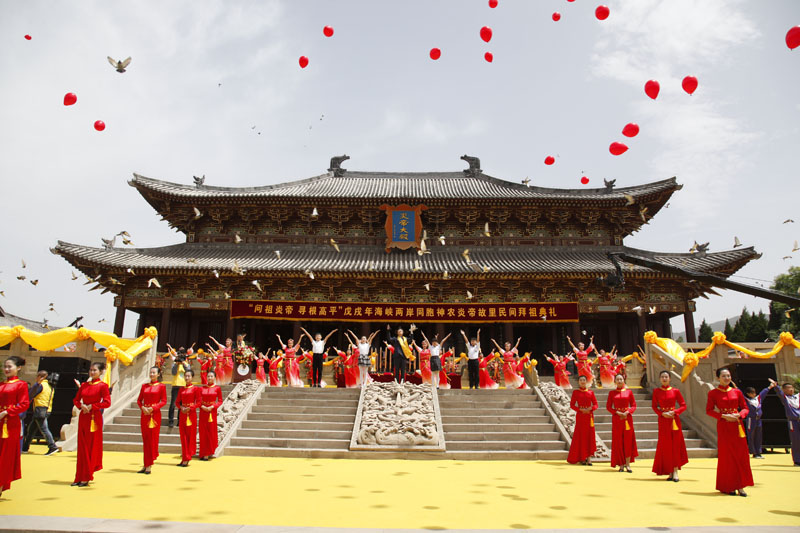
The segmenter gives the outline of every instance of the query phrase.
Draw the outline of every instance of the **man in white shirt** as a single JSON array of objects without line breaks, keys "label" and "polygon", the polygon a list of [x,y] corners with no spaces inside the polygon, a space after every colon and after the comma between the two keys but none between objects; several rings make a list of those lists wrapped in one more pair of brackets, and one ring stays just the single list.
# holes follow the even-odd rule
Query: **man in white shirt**
[{"label": "man in white shirt", "polygon": [[321,333],[316,333],[313,338],[308,332],[308,331],[301,327],[300,328],[304,335],[308,337],[312,347],[312,387],[321,387],[322,378],[323,364],[325,356],[325,344],[334,332],[338,331],[338,328],[331,331],[323,338]]},{"label": "man in white shirt", "polygon": [[468,339],[464,331],[462,329],[461,332],[462,336],[467,344],[468,370],[470,388],[477,389],[479,388],[479,356],[481,352],[480,341],[480,329],[478,329],[477,336],[470,339]]}]

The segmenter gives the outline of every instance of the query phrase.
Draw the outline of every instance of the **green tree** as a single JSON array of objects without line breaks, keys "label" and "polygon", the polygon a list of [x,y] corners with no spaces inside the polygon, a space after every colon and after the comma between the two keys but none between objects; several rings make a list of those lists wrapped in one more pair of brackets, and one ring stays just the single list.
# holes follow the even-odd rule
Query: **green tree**
[{"label": "green tree", "polygon": [[746,342],[746,341],[751,324],[751,317],[746,307],[744,307],[735,326],[733,328],[733,336],[729,339],[735,342]]},{"label": "green tree", "polygon": [[758,315],[752,312],[750,319],[750,325],[746,339],[747,342],[763,342],[770,336],[768,332],[768,320],[763,311],[759,311]]},{"label": "green tree", "polygon": [[699,328],[699,332],[698,339],[699,342],[704,342],[709,343],[712,341],[713,331],[711,327],[707,323],[705,319],[703,319]]},{"label": "green tree", "polygon": [[[790,306],[780,302],[772,301],[770,305],[770,312],[769,321],[771,333],[773,335],[782,331],[788,331],[796,336],[800,331],[800,310],[790,311]],[[790,267],[787,273],[776,276],[774,283],[770,288],[773,290],[794,296],[800,295],[800,267]],[[786,315],[787,311],[789,314],[788,318]]]},{"label": "green tree", "polygon": [[733,335],[733,329],[730,324],[729,319],[726,319],[724,328],[723,332],[728,340],[732,339]]}]

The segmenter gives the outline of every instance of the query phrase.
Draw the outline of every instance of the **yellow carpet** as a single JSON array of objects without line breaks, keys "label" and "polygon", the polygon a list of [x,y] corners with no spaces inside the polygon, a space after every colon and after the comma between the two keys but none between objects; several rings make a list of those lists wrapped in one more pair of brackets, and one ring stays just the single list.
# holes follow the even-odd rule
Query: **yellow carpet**
[{"label": "yellow carpet", "polygon": [[634,474],[619,473],[605,465],[586,467],[554,462],[343,460],[224,457],[208,462],[192,461],[190,468],[177,468],[178,457],[162,455],[150,476],[134,474],[140,467],[141,456],[135,453],[109,452],[104,455],[105,468],[89,488],[69,487],[74,475],[75,453],[63,453],[49,457],[40,456],[45,447],[33,446],[34,454],[22,455],[23,478],[0,498],[0,514],[79,517],[323,527],[448,529],[453,528],[594,528],[753,525],[800,525],[800,511],[795,488],[800,469],[792,466],[789,455],[777,454],[753,463],[756,486],[749,489],[748,499],[720,494],[714,491],[715,459],[693,459],[682,472],[680,483],[667,482],[650,474],[651,460],[634,463]]}]

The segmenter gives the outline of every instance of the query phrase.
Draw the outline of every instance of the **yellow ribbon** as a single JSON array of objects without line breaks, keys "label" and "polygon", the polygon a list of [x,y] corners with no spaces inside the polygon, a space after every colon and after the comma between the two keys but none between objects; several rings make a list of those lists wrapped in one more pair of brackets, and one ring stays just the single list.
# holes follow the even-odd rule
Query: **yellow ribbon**
[{"label": "yellow ribbon", "polygon": [[412,358],[412,354],[410,349],[404,336],[400,336],[398,340],[406,358]]}]

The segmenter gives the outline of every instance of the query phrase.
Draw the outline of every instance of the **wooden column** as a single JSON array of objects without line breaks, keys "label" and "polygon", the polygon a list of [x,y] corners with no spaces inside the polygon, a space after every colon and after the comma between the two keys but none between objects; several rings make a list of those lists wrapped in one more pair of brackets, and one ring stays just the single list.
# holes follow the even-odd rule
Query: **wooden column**
[{"label": "wooden column", "polygon": [[504,337],[501,343],[508,342],[512,342],[512,347],[515,343],[513,328],[513,324],[509,322],[504,323],[503,335]]},{"label": "wooden column", "polygon": [[167,349],[166,345],[168,341],[171,308],[167,306],[162,309],[161,323],[158,332],[158,341],[157,350],[164,353]]},{"label": "wooden column", "polygon": [[[446,334],[445,329],[445,324],[443,323],[436,323],[436,335],[438,335],[439,340],[443,339]],[[452,337],[451,335],[451,339],[452,341]],[[450,341],[449,339],[448,342]]]},{"label": "wooden column", "polygon": [[579,322],[572,322],[571,325],[571,332],[570,336],[573,342],[577,346],[577,342],[582,342],[581,335],[581,328]]},{"label": "wooden column", "polygon": [[697,342],[697,338],[696,334],[694,321],[693,316],[693,311],[687,310],[684,314],[684,319],[686,335],[686,342]]},{"label": "wooden column", "polygon": [[294,321],[293,324],[293,329],[292,338],[294,339],[295,343],[298,343],[300,336],[302,333],[300,329],[301,325],[298,321]]},{"label": "wooden column", "polygon": [[122,337],[123,333],[125,315],[126,309],[124,305],[124,299],[116,310],[115,320],[114,325],[114,329],[113,331],[116,336]]},{"label": "wooden column", "polygon": [[[232,318],[228,318],[226,324],[225,334],[226,338],[230,338],[234,341],[235,333],[235,322]],[[224,343],[225,339],[221,339],[220,342]]]}]

